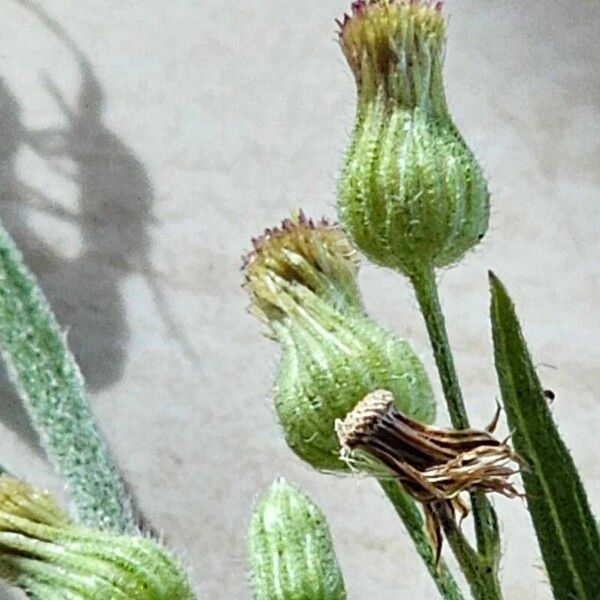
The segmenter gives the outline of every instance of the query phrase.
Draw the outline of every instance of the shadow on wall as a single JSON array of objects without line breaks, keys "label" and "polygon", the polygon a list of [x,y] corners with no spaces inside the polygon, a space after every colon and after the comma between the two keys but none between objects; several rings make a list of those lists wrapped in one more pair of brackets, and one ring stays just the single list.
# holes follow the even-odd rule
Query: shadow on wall
[{"label": "shadow on wall", "polygon": [[[140,272],[146,275],[151,286],[152,272],[149,261],[151,212],[153,201],[152,187],[145,168],[126,145],[103,123],[104,96],[102,88],[89,61],[61,27],[32,5],[27,4],[53,35],[57,36],[74,55],[81,75],[81,83],[76,105],[71,108],[51,79],[45,79],[46,89],[65,117],[67,125],[59,128],[31,131],[24,126],[19,102],[4,81],[0,80],[0,218],[22,252],[27,263],[36,275],[62,326],[68,329],[69,344],[82,370],[89,390],[98,391],[118,381],[123,373],[129,336],[121,287],[122,278],[133,272]],[[17,158],[21,150],[27,147],[44,159],[52,169],[74,182],[77,187],[77,209],[72,212],[20,179],[17,168]],[[52,251],[31,225],[32,216],[36,210],[70,222],[79,228],[84,247],[75,258],[66,258]],[[4,375],[0,384],[0,420],[37,449],[37,438],[20,403]],[[73,172],[66,173],[60,166],[67,158],[74,166]],[[153,290],[158,304],[161,297],[158,287]]]}]

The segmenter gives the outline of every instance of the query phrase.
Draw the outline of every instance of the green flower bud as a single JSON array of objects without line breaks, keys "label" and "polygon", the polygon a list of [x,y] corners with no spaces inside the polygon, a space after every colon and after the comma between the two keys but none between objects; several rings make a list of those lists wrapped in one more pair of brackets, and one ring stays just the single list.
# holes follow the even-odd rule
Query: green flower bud
[{"label": "green flower bud", "polygon": [[43,600],[165,600],[191,600],[195,598],[190,588],[185,573],[166,551],[150,539],[113,534],[76,525],[59,508],[50,496],[36,491],[24,483],[3,475],[0,479],[0,576],[15,585],[24,589],[31,597]]},{"label": "green flower bud", "polygon": [[458,260],[485,235],[489,218],[489,193],[480,166],[453,123],[447,108],[443,87],[442,72],[445,32],[445,22],[438,3],[434,4],[421,0],[370,0],[353,3],[352,13],[340,25],[340,44],[357,81],[358,95],[357,120],[339,184],[338,202],[341,223],[357,246],[375,263],[399,270],[410,276],[424,269],[447,266]]},{"label": "green flower bud", "polygon": [[309,498],[294,487],[279,478],[259,502],[252,517],[248,537],[248,548],[253,591],[255,600],[345,600],[346,596],[342,575],[336,557],[325,517],[319,508],[312,503]]},{"label": "green flower bud", "polygon": [[[246,269],[246,287],[252,299],[254,308],[268,324],[271,336],[282,345],[283,355],[277,371],[274,387],[275,406],[287,443],[297,455],[317,469],[332,471],[347,470],[347,465],[339,458],[340,448],[334,428],[336,419],[344,417],[367,393],[382,387],[393,391],[399,409],[418,420],[428,422],[434,418],[435,409],[431,388],[422,364],[405,341],[387,332],[366,316],[360,307],[359,298],[353,296],[353,301],[336,305],[332,303],[330,294],[320,294],[310,283],[311,279],[292,271],[284,273],[269,266],[280,262],[274,258],[283,243],[277,237],[277,244],[265,239],[258,254]],[[317,226],[310,230],[310,249],[326,244],[334,230],[329,226]],[[320,276],[323,289],[336,289],[337,280],[324,274],[338,272],[328,264],[322,264],[315,272]],[[309,255],[301,252],[300,257],[309,265]],[[268,260],[259,260],[263,252],[272,257]],[[340,231],[335,230],[337,239],[344,239]],[[336,265],[341,257],[335,256]]]}]

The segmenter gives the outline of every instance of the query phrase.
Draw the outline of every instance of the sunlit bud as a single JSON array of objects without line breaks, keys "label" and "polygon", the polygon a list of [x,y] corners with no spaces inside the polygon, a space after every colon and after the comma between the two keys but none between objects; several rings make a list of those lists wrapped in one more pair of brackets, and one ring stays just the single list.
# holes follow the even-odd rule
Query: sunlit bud
[{"label": "sunlit bud", "polygon": [[489,193],[480,166],[450,118],[444,95],[442,69],[445,38],[445,23],[440,3],[404,0],[372,0],[354,3],[351,12],[340,24],[340,44],[356,79],[358,92],[357,119],[339,183],[338,205],[341,224],[361,251],[373,262],[399,270],[410,276],[424,269],[447,266],[458,260],[485,235],[489,218]]}]

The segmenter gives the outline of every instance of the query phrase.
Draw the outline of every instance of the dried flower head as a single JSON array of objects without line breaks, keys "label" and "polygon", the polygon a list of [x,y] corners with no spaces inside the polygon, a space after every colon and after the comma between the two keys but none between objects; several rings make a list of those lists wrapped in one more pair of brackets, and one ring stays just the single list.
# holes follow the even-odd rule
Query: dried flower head
[{"label": "dried flower head", "polygon": [[498,440],[488,431],[472,429],[461,430],[445,429],[423,424],[408,417],[398,410],[392,393],[385,390],[378,390],[366,396],[343,420],[336,421],[336,428],[343,456],[347,460],[361,452],[366,453],[376,458],[400,479],[406,489],[419,501],[425,503],[437,500],[451,500],[466,491],[498,492],[511,498],[519,494],[508,479],[519,471],[520,460],[506,443]]},{"label": "dried flower head", "polygon": [[[255,313],[268,324],[270,336],[282,345],[283,353],[274,384],[274,404],[288,444],[304,461],[321,470],[346,470],[346,465],[339,459],[339,445],[334,429],[335,419],[342,417],[367,393],[382,386],[391,389],[398,399],[398,407],[404,412],[427,422],[433,419],[435,409],[430,385],[422,364],[405,341],[387,332],[366,316],[359,304],[355,278],[353,282],[355,292],[342,294],[341,290],[350,290],[347,275],[355,260],[346,239],[340,231],[329,226],[307,226],[305,217],[304,222],[279,229],[256,243],[256,254],[252,254],[245,267],[246,287],[252,299]],[[337,249],[337,253],[318,248],[325,245]],[[329,265],[336,264],[336,268],[324,267],[326,257]],[[294,268],[289,267],[292,253]],[[299,264],[304,266],[300,272],[295,266]]]},{"label": "dried flower head", "polygon": [[[446,429],[425,425],[409,418],[397,409],[392,392],[378,390],[366,396],[343,420],[336,421],[336,429],[342,451],[342,457],[351,464],[382,474],[382,470],[376,465],[383,465],[387,473],[398,479],[408,493],[425,506],[430,531],[439,555],[439,535],[433,529],[439,530],[435,505],[441,503],[458,509],[464,518],[467,509],[458,496],[463,492],[480,491],[485,493],[496,492],[512,498],[520,495],[509,479],[520,471],[521,460],[506,443],[496,439],[489,430],[484,431],[473,429],[460,430]],[[498,414],[488,429],[494,428]]]},{"label": "dried flower head", "polygon": [[117,600],[151,600],[159,598],[174,600],[193,600],[194,596],[191,590],[185,573],[167,552],[152,540],[141,537],[118,535],[75,525],[48,494],[39,492],[22,482],[3,475],[0,479],[0,577],[25,590],[31,597],[47,600],[57,599],[84,600],[112,599]]}]

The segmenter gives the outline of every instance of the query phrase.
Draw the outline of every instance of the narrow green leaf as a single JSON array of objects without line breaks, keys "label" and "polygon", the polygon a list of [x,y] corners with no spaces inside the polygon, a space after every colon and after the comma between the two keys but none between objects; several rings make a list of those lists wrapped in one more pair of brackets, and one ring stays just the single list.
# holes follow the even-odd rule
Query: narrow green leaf
[{"label": "narrow green leaf", "polygon": [[490,272],[490,282],[492,298],[491,314],[496,366],[509,426],[513,433],[514,447],[529,465],[523,476],[528,505],[555,597],[560,600],[598,600],[600,596],[600,536],[582,484],[571,456],[558,432],[528,350],[511,300],[501,282]]}]

